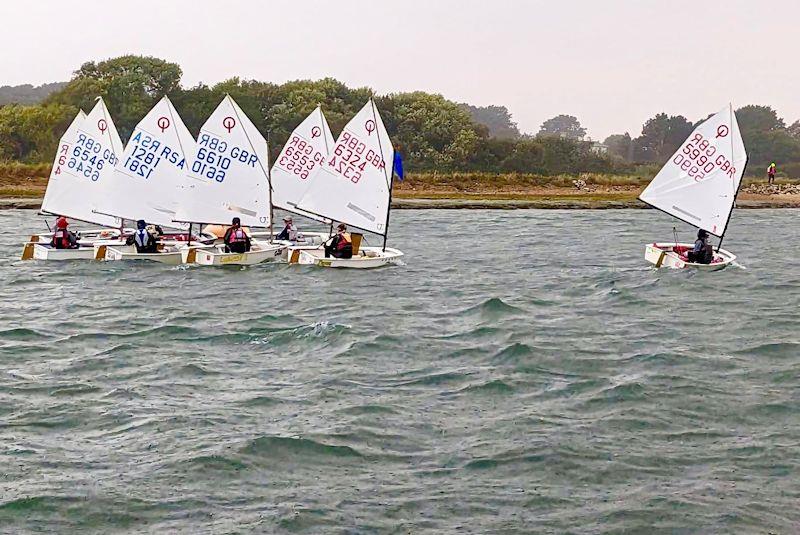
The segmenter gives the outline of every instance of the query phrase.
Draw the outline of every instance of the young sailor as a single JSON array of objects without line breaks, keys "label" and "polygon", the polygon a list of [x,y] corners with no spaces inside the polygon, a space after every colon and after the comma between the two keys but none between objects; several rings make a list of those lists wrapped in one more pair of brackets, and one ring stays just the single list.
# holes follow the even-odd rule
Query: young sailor
[{"label": "young sailor", "polygon": [[239,253],[243,253],[249,251],[251,247],[251,242],[249,237],[245,231],[241,226],[240,218],[234,217],[232,221],[232,226],[227,229],[224,238],[224,242],[226,246],[226,252]]},{"label": "young sailor", "polygon": [[288,216],[283,219],[285,225],[283,230],[277,235],[276,239],[279,240],[297,241],[298,236],[298,232],[296,227],[294,226],[292,216]]},{"label": "young sailor", "polygon": [[346,232],[347,228],[344,223],[340,223],[337,228],[337,233],[331,240],[330,244],[324,246],[325,254],[325,258],[332,256],[336,258],[341,258],[348,259],[353,257],[353,251],[352,242],[350,233]]},{"label": "young sailor", "polygon": [[688,252],[687,255],[689,261],[694,263],[709,264],[713,261],[713,246],[708,243],[708,234],[705,230],[701,229],[698,232],[697,239],[695,242],[693,250]]},{"label": "young sailor", "polygon": [[56,220],[56,229],[52,236],[50,246],[56,249],[74,249],[79,247],[76,235],[68,230],[68,220],[62,216]]},{"label": "young sailor", "polygon": [[136,246],[137,253],[157,253],[158,251],[157,241],[158,237],[147,228],[147,223],[143,220],[137,220],[137,231],[125,241],[127,244]]}]

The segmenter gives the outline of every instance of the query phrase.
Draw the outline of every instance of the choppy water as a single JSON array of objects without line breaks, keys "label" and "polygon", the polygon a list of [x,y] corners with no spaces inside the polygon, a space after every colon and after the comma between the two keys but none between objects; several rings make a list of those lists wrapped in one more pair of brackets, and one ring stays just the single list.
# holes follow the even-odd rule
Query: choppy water
[{"label": "choppy water", "polygon": [[279,266],[232,269],[179,268],[115,263],[24,263],[17,260],[21,236],[42,226],[32,212],[0,212],[0,395],[0,533],[155,533],[795,533],[800,530],[798,308],[800,228],[796,211],[737,211],[726,244],[746,267],[715,273],[653,271],[643,262],[643,242],[672,237],[672,220],[654,211],[395,211],[390,242],[406,252],[406,265],[362,272]]}]

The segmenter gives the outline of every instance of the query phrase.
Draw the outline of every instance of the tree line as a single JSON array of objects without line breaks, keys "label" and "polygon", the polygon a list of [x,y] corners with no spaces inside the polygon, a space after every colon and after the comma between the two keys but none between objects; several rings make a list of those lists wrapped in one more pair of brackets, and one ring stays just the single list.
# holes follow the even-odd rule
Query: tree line
[{"label": "tree line", "polygon": [[[368,87],[351,88],[332,78],[293,81],[281,84],[235,78],[210,86],[202,83],[185,89],[181,84],[182,71],[179,65],[154,57],[125,56],[104,61],[83,63],[68,83],[26,89],[29,101],[44,91],[48,95],[35,104],[0,104],[0,161],[51,162],[58,140],[79,109],[89,112],[97,96],[103,97],[125,142],[138,122],[164,94],[172,100],[187,126],[195,135],[226,93],[232,96],[261,131],[268,136],[274,158],[291,132],[320,103],[335,136],[373,93]],[[663,164],[696,125],[682,116],[657,115],[644,123],[641,135],[632,138],[628,133],[608,137],[601,147],[586,139],[586,131],[575,116],[561,115],[545,121],[536,136],[521,134],[509,111],[503,106],[478,107],[446,100],[443,96],[420,91],[374,96],[391,138],[412,171],[467,171],[531,173],[545,175],[591,173],[631,173],[638,164]],[[761,165],[774,159],[780,161],[784,170],[793,163],[800,172],[800,122],[787,127],[771,107],[747,105],[736,112],[753,164]]]},{"label": "tree line", "polygon": [[[313,81],[303,80],[279,84],[234,78],[211,86],[202,84],[187,88],[181,86],[182,71],[179,65],[153,57],[125,56],[100,62],[87,62],[78,69],[71,80],[35,105],[5,105],[0,108],[0,160],[34,163],[51,161],[59,138],[79,109],[90,110],[97,95],[104,98],[124,142],[137,123],[164,94],[170,97],[188,127],[195,135],[226,93],[230,94],[264,134],[268,134],[274,158],[293,129],[320,103],[335,135],[374,93],[368,87],[351,88],[332,78]],[[521,136],[507,109],[499,106],[480,108],[452,102],[437,94],[411,92],[374,96],[393,143],[403,155],[411,171],[489,171],[552,174],[583,171],[614,172],[625,166],[620,160],[594,153],[586,143],[555,136],[532,138]]]},{"label": "tree line", "polygon": [[[748,166],[748,174],[763,175],[766,167],[772,161],[778,162],[778,166],[787,176],[800,177],[800,120],[788,126],[775,110],[768,106],[758,105],[748,105],[735,110],[749,159]],[[611,154],[626,161],[632,162],[662,164],[677,150],[686,138],[706,117],[692,122],[682,115],[670,116],[663,112],[645,122],[640,136],[633,138],[628,133],[609,136],[604,142]]]}]

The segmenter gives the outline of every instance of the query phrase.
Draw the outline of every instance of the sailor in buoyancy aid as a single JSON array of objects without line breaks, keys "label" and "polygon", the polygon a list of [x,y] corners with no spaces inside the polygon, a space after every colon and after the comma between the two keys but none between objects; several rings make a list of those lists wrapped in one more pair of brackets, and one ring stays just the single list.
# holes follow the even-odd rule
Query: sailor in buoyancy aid
[{"label": "sailor in buoyancy aid", "polygon": [[701,228],[698,232],[697,239],[692,250],[687,253],[688,260],[691,262],[703,264],[710,264],[713,259],[713,246],[708,241],[709,234]]},{"label": "sailor in buoyancy aid", "polygon": [[245,231],[241,226],[240,218],[234,217],[232,221],[232,226],[227,229],[224,238],[224,242],[226,246],[226,252],[239,253],[250,251],[251,247],[251,242],[249,237]]},{"label": "sailor in buoyancy aid", "polygon": [[137,253],[158,253],[157,236],[148,230],[146,222],[143,220],[137,220],[137,230],[133,235],[128,237],[126,241],[127,245],[135,245]]},{"label": "sailor in buoyancy aid", "polygon": [[330,244],[324,246],[326,258],[332,256],[336,258],[341,258],[348,259],[353,257],[353,250],[352,241],[350,233],[346,232],[347,228],[344,223],[340,223],[337,228],[337,233],[331,240]]},{"label": "sailor in buoyancy aid", "polygon": [[298,238],[298,233],[297,229],[293,223],[293,220],[291,216],[288,216],[283,219],[285,225],[284,228],[276,237],[277,240],[285,240],[295,242]]},{"label": "sailor in buoyancy aid", "polygon": [[56,229],[52,237],[50,245],[56,249],[71,249],[78,248],[77,238],[75,234],[68,230],[68,222],[66,218],[62,216],[57,219],[56,224]]}]

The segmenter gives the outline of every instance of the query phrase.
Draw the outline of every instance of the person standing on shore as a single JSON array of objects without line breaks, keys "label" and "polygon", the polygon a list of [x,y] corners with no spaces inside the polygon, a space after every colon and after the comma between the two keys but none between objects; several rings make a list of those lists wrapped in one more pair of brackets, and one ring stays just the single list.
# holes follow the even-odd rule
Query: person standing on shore
[{"label": "person standing on shore", "polygon": [[768,184],[772,185],[774,183],[776,171],[776,166],[775,162],[771,162],[767,169],[768,179]]}]

